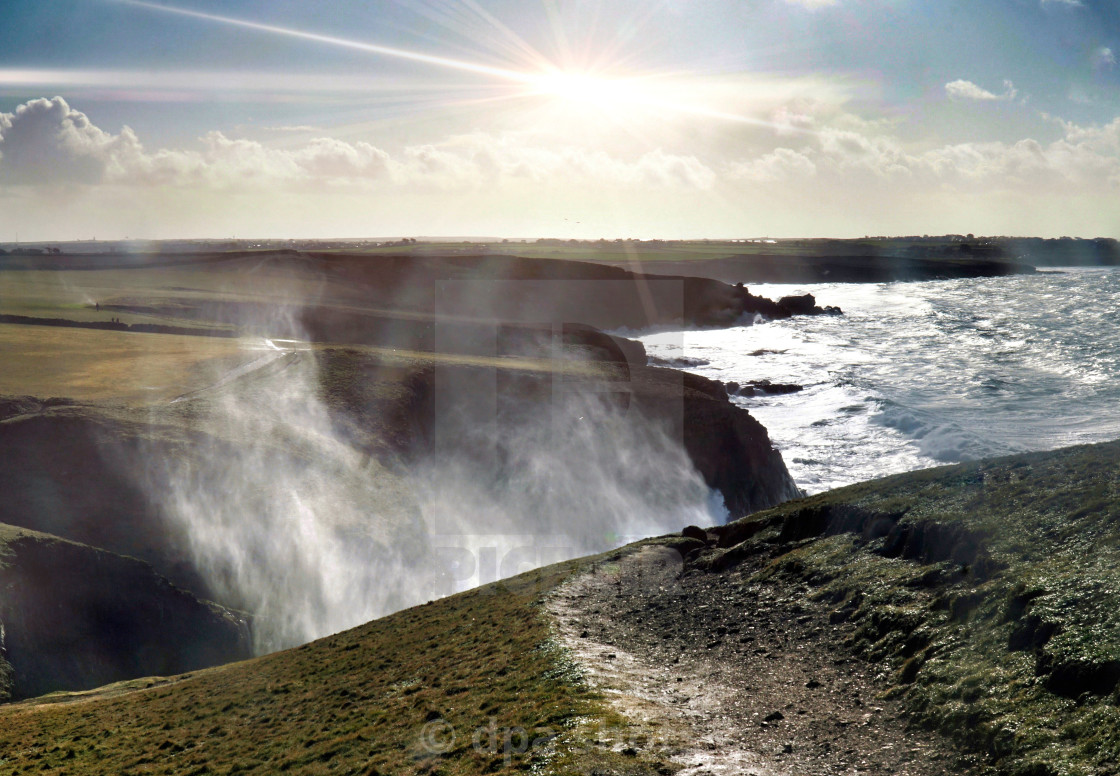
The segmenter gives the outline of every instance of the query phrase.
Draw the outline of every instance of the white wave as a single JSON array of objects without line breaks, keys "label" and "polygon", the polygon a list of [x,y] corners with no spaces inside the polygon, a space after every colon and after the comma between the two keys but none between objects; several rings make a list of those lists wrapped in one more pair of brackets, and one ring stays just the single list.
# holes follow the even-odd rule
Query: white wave
[{"label": "white wave", "polygon": [[1114,314],[1120,307],[1120,270],[1097,269],[1014,277],[909,283],[756,285],[750,291],[769,297],[812,292],[820,304],[839,305],[846,313],[840,317],[804,317],[718,331],[659,332],[641,338],[651,356],[708,361],[689,369],[717,380],[743,382],[759,378],[805,385],[801,393],[736,399],[766,426],[799,486],[811,492],[887,474],[950,462],[1120,437],[1120,325]]}]

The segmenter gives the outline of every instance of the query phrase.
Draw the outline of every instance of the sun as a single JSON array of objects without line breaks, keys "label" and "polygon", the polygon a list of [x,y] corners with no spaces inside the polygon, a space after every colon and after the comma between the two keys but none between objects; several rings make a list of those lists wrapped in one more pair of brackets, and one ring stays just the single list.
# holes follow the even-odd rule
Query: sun
[{"label": "sun", "polygon": [[533,80],[534,94],[556,98],[565,101],[603,106],[616,105],[620,102],[632,102],[637,95],[622,79],[606,78],[587,73],[578,72],[554,71],[540,76]]},{"label": "sun", "polygon": [[576,112],[586,117],[593,115],[641,126],[651,115],[661,118],[694,116],[733,122],[770,126],[767,122],[742,114],[717,109],[695,99],[693,81],[678,74],[604,75],[589,71],[549,67],[542,72],[527,73],[520,80],[524,86],[519,95],[544,99],[551,108],[570,115],[573,107],[586,109]]}]

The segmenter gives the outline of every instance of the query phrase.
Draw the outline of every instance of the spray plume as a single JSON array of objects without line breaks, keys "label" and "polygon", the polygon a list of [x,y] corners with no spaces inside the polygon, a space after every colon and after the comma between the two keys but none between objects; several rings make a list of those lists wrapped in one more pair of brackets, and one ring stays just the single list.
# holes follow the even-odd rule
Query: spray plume
[{"label": "spray plume", "polygon": [[[255,648],[261,653],[296,645],[423,601],[545,564],[611,548],[631,539],[678,530],[688,523],[719,523],[727,514],[696,471],[681,444],[657,424],[617,405],[608,395],[569,387],[543,403],[528,391],[488,396],[460,382],[462,374],[480,375],[478,368],[450,367],[451,381],[436,379],[435,447],[407,465],[386,465],[355,446],[340,429],[323,395],[319,363],[310,345],[267,343],[272,358],[257,358],[255,368],[195,399],[196,445],[183,455],[164,457],[154,476],[170,519],[185,529],[192,561],[220,600],[253,613]],[[488,420],[478,408],[497,408]]]}]

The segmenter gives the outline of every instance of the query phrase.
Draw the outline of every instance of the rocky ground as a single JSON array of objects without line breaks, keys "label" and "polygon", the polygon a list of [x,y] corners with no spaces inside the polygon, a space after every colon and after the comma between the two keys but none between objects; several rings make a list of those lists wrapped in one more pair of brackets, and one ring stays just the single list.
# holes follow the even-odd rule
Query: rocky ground
[{"label": "rocky ground", "polygon": [[881,698],[886,682],[876,667],[844,655],[839,648],[852,625],[829,623],[826,605],[808,599],[807,590],[751,579],[759,569],[750,561],[722,574],[685,570],[680,554],[666,546],[648,546],[568,581],[549,600],[562,643],[573,653],[587,680],[606,694],[616,709],[636,724],[636,731],[606,743],[634,755],[664,762],[661,772],[698,776],[730,774],[889,774],[900,776],[973,773],[975,765],[943,739],[910,725],[899,703]]}]

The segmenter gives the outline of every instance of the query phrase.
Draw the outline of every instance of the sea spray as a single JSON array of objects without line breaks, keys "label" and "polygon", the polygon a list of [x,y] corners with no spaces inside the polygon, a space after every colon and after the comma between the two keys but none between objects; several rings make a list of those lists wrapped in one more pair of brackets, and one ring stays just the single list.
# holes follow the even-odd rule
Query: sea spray
[{"label": "sea spray", "polygon": [[168,517],[184,527],[193,563],[220,600],[253,613],[255,647],[259,653],[291,646],[356,624],[417,601],[414,591],[434,572],[426,565],[423,529],[392,491],[396,484],[391,475],[336,435],[327,407],[319,400],[317,367],[309,351],[287,350],[268,366],[225,385],[199,400],[196,444],[187,452],[161,460],[158,472]]},{"label": "sea spray", "polygon": [[[679,440],[608,393],[567,382],[553,391],[552,376],[543,377],[546,400],[515,392],[472,393],[454,384],[464,368],[447,365],[434,421],[439,445],[407,463],[379,461],[340,433],[322,396],[318,364],[309,345],[265,342],[277,357],[229,382],[215,376],[216,389],[191,398],[196,443],[184,453],[148,462],[169,518],[186,530],[191,560],[219,600],[253,613],[256,651],[265,652],[299,644],[423,601],[546,563],[607,549],[631,539],[678,530],[688,523],[721,523],[726,515],[693,466]],[[478,413],[483,406],[495,407],[490,419]]]},{"label": "sea spray", "polygon": [[418,505],[426,526],[450,558],[463,557],[463,563],[456,566],[457,582],[484,583],[544,564],[596,552],[636,539],[678,530],[689,523],[712,524],[727,520],[721,496],[709,490],[683,448],[657,419],[642,417],[636,409],[623,408],[606,394],[575,389],[555,394],[544,405],[507,395],[503,399],[505,413],[492,425],[462,415],[440,419],[451,437],[413,471]]}]

